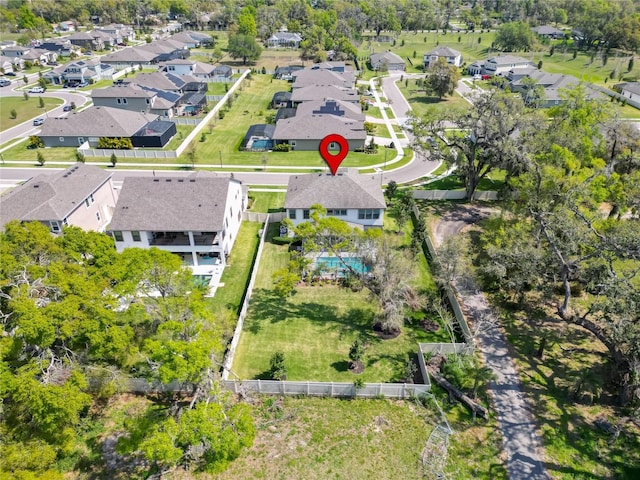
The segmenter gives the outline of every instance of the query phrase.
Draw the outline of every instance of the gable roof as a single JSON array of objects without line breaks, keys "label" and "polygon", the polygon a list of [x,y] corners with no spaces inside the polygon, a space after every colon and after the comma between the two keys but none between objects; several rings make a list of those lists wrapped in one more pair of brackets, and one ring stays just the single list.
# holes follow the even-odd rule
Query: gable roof
[{"label": "gable roof", "polygon": [[[151,88],[170,91],[177,91],[181,89],[185,82],[183,82],[178,76],[172,76],[174,81],[162,72],[155,71],[157,72],[144,73],[140,73],[134,78],[125,80],[124,83],[129,83]],[[179,80],[178,84],[175,82]]]},{"label": "gable roof", "polygon": [[372,65],[374,65],[385,61],[389,64],[400,64],[398,63],[405,64],[401,57],[394,53],[389,51],[381,53],[375,53],[370,55],[370,61]]},{"label": "gable roof", "polygon": [[338,100],[350,101],[359,103],[360,97],[354,89],[342,87],[334,85],[318,86],[311,85],[309,86],[296,89],[292,92],[291,99],[292,102],[300,102],[314,100],[323,100],[328,98]]},{"label": "gable roof", "polygon": [[619,91],[623,91],[623,90],[633,94],[640,95],[640,83],[636,82],[624,82],[626,83],[622,83],[614,85],[614,88],[619,89]]},{"label": "gable roof", "polygon": [[268,38],[268,41],[273,41],[298,42],[302,40],[302,38],[299,33],[283,32],[276,32],[272,36]]},{"label": "gable roof", "polygon": [[92,165],[78,163],[63,171],[53,174],[41,174],[31,179],[2,196],[2,207],[0,211],[0,229],[11,220],[36,221],[62,220],[78,207],[92,193],[111,178],[111,173]]},{"label": "gable roof", "polygon": [[495,64],[498,66],[507,66],[516,64],[533,65],[531,61],[522,57],[510,55],[497,55],[499,56],[491,57],[484,62]]},{"label": "gable roof", "polygon": [[430,56],[447,57],[456,57],[462,54],[460,52],[451,48],[444,46],[442,47],[438,47],[424,54]]},{"label": "gable roof", "polygon": [[211,172],[199,171],[184,177],[125,177],[109,229],[113,231],[200,231],[204,232],[219,231],[223,229],[226,206],[227,194],[231,182],[240,183],[229,176],[219,176]]},{"label": "gable roof", "polygon": [[276,140],[320,140],[330,134],[338,134],[349,140],[365,140],[367,136],[362,119],[359,121],[348,118],[325,114],[301,115],[297,113],[295,117],[278,120],[272,138]]},{"label": "gable roof", "polygon": [[155,96],[153,93],[143,89],[139,86],[134,84],[121,84],[93,90],[91,92],[91,98],[151,98]]},{"label": "gable roof", "polygon": [[41,128],[40,137],[62,137],[66,136],[77,137],[129,137],[149,122],[156,119],[157,115],[131,111],[122,109],[102,106],[97,107],[93,106],[81,111],[75,111],[64,117],[46,119]]},{"label": "gable roof", "polygon": [[348,119],[364,121],[365,117],[359,104],[339,100],[329,99],[322,100],[319,100],[304,102],[297,107],[296,115],[305,116],[321,114],[340,116]]},{"label": "gable roof", "polygon": [[531,30],[535,32],[536,34],[541,35],[564,35],[564,32],[552,26],[548,25],[544,25],[540,26],[534,27]]},{"label": "gable roof", "polygon": [[315,204],[319,204],[328,209],[339,208],[386,208],[384,195],[378,178],[373,175],[360,175],[356,169],[339,169],[336,176],[326,173],[318,173],[302,175],[291,175],[289,179],[284,208],[309,208]]},{"label": "gable roof", "polygon": [[144,62],[144,63],[153,61],[159,54],[137,47],[128,47],[103,56],[101,58],[101,63],[136,62]]},{"label": "gable roof", "polygon": [[353,72],[347,72],[341,73],[328,70],[317,70],[303,69],[292,73],[294,80],[292,87],[294,89],[310,86],[327,86],[332,85],[352,88],[355,82],[355,78]]}]

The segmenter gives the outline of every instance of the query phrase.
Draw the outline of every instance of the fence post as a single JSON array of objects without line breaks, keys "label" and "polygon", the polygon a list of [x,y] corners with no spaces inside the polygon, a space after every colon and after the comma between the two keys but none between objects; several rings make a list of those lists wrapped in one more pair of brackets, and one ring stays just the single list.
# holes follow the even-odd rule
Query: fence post
[{"label": "fence post", "polygon": [[331,381],[331,387],[330,396],[333,397],[334,395],[333,381],[332,383]]},{"label": "fence post", "polygon": [[280,382],[281,384],[281,391],[282,395],[286,395],[286,382],[281,380]]},{"label": "fence post", "polygon": [[262,393],[261,388],[261,382],[259,378],[257,382],[258,386],[258,392],[261,393]]},{"label": "fence post", "polygon": [[379,383],[378,386],[378,396],[381,395],[382,391],[382,383]]},{"label": "fence post", "polygon": [[306,382],[306,388],[307,386],[306,393],[308,397],[310,394],[310,392],[309,381]]},{"label": "fence post", "polygon": [[402,388],[402,397],[403,399],[406,398],[406,383],[403,383]]}]

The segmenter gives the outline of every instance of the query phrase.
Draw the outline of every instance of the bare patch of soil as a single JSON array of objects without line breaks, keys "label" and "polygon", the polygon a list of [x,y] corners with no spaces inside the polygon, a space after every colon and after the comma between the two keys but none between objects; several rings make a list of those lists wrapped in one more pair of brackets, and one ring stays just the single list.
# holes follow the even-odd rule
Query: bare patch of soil
[{"label": "bare patch of soil", "polygon": [[363,372],[365,367],[364,368],[364,363],[361,361],[356,361],[354,362],[350,362],[349,369],[350,372],[354,374],[359,374]]},{"label": "bare patch of soil", "polygon": [[401,334],[400,330],[394,331],[385,331],[381,329],[379,325],[374,325],[373,328],[374,333],[380,338],[384,340],[387,340],[396,338]]},{"label": "bare patch of soil", "polygon": [[430,319],[426,318],[425,318],[419,324],[421,328],[425,331],[429,333],[433,333],[438,331],[440,328],[440,324]]}]

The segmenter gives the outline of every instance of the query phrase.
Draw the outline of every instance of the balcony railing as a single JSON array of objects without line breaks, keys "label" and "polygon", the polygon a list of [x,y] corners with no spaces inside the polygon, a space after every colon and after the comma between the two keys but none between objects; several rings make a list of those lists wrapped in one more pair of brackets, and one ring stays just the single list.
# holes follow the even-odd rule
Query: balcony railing
[{"label": "balcony railing", "polygon": [[[183,233],[171,232],[155,232],[150,242],[150,245],[155,246],[190,246],[191,244],[189,239],[189,235]],[[217,233],[209,232],[198,235],[193,235],[194,246],[199,246],[218,245],[219,243]]]}]

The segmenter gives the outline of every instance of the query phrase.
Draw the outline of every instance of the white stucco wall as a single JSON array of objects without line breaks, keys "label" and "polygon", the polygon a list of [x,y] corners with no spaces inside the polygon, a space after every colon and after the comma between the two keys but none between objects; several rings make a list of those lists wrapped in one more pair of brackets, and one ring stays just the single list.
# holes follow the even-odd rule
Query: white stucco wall
[{"label": "white stucco wall", "polygon": [[[334,217],[350,223],[362,225],[366,227],[383,227],[384,209],[379,209],[379,218],[375,219],[359,219],[358,209],[347,209],[346,216],[336,216]],[[304,209],[295,209],[296,213],[296,219],[291,219],[291,211],[292,209],[288,209],[287,213],[287,217],[290,218],[293,224],[296,226],[310,220],[303,218]]]}]

